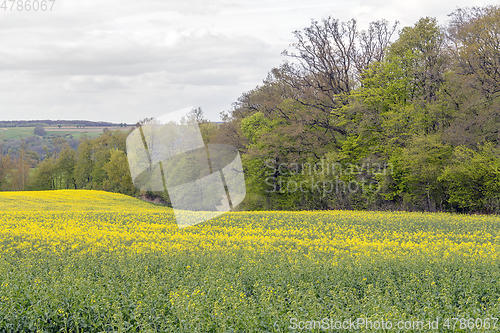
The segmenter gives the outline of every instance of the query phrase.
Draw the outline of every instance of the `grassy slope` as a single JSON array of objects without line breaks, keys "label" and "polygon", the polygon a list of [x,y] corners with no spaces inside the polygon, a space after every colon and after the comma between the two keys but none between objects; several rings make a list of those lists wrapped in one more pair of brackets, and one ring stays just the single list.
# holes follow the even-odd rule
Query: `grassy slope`
[{"label": "grassy slope", "polygon": [[4,192],[0,192],[0,212],[35,211],[66,211],[64,212],[79,211],[110,212],[141,212],[148,211],[161,212],[170,211],[169,208],[160,207],[122,194],[113,193],[101,191],[85,190],[61,190],[57,191],[40,191]]},{"label": "grassy slope", "polygon": [[21,128],[8,128],[4,130],[0,131],[0,139],[3,140],[17,140],[26,138],[35,135],[33,134],[34,128],[29,127],[23,128],[25,127]]}]

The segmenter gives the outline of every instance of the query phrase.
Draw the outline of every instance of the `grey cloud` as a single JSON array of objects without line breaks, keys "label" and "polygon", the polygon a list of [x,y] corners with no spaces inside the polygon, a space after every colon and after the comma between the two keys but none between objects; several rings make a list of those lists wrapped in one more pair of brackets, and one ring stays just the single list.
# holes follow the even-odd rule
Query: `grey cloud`
[{"label": "grey cloud", "polygon": [[232,37],[209,35],[196,37],[186,36],[181,36],[173,46],[139,42],[129,35],[124,34],[120,35],[114,34],[101,33],[88,36],[75,43],[47,43],[30,46],[26,45],[20,45],[16,48],[6,49],[0,49],[0,70],[20,70],[43,71],[45,75],[122,75],[127,76],[159,71],[168,71],[173,73],[214,70],[218,68],[225,69],[244,66],[250,67],[257,62],[267,62],[277,54],[279,50],[256,38],[248,37]]},{"label": "grey cloud", "polygon": [[124,89],[128,87],[123,82],[123,81],[116,77],[104,76],[75,76],[70,78],[70,80],[63,85],[64,89],[68,91],[97,92],[97,91],[101,92],[105,90],[111,90]]},{"label": "grey cloud", "polygon": [[[292,31],[309,26],[311,19],[320,19],[329,15],[343,19],[357,18],[362,29],[368,22],[379,19],[401,20],[400,27],[413,24],[422,16],[446,15],[457,6],[467,5],[465,0],[435,3],[355,0],[350,3],[312,0],[306,6],[302,0],[244,0],[188,0],[180,1],[146,0],[66,1],[56,0],[53,12],[39,13],[1,12],[0,29],[0,86],[3,95],[0,104],[2,119],[52,118],[104,120],[133,122],[146,117],[161,115],[188,105],[201,106],[212,119],[218,119],[218,113],[229,108],[241,94],[261,83],[270,69],[280,64],[283,59],[280,54],[294,39]],[[287,10],[300,6],[300,11]]]}]

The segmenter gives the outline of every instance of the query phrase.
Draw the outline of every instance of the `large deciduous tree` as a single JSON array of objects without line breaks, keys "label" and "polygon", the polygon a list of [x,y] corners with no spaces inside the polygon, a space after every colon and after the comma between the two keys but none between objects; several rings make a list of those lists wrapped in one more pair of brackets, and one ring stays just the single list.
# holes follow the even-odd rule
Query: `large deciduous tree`
[{"label": "large deciduous tree", "polygon": [[494,98],[500,91],[500,6],[495,6],[492,5],[483,7],[463,8],[458,9],[451,14],[452,19],[448,31],[450,40],[452,41],[451,48],[457,61],[457,73],[464,75],[473,75],[474,79],[471,83],[476,87],[482,90],[486,98]]},{"label": "large deciduous tree", "polygon": [[453,61],[453,65],[447,75],[446,90],[447,102],[456,112],[456,119],[445,132],[445,138],[453,144],[464,144],[470,147],[474,147],[483,139],[500,145],[500,25],[500,5],[492,6],[465,8],[458,9],[451,14],[451,21],[448,27],[449,51]]}]

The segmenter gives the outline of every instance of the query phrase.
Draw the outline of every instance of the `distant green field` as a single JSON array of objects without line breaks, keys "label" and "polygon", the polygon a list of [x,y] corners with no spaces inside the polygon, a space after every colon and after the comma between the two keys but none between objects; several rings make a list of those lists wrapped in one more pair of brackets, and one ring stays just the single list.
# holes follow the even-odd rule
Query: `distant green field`
[{"label": "distant green field", "polygon": [[0,130],[0,140],[17,140],[26,138],[34,135],[33,132],[34,128],[25,127],[21,127],[17,128],[11,128]]},{"label": "distant green field", "polygon": [[[69,128],[45,128],[46,133],[45,137],[52,135],[58,135],[63,137],[68,134],[72,135],[73,139],[79,139],[85,132],[88,137],[96,137],[103,133],[104,127],[94,127],[80,128],[73,127]],[[0,128],[0,141],[7,140],[18,140],[23,139],[34,136],[34,127],[15,127],[11,128]],[[111,127],[110,130],[114,130],[118,129],[122,131],[127,131],[128,128]]]}]

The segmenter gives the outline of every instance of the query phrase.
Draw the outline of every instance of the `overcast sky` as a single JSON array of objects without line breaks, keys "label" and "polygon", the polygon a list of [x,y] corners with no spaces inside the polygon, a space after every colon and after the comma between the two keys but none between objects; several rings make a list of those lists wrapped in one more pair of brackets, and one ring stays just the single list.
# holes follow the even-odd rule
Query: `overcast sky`
[{"label": "overcast sky", "polygon": [[51,11],[17,11],[16,4],[10,12],[11,1],[7,0],[7,10],[0,9],[0,120],[39,119],[77,119],[133,123],[146,117],[159,117],[169,112],[189,106],[201,107],[210,120],[219,121],[219,112],[229,109],[241,94],[260,85],[270,69],[279,65],[285,59],[280,53],[295,41],[292,31],[308,27],[312,19],[320,20],[330,15],[343,21],[355,18],[363,30],[370,21],[383,19],[400,21],[399,28],[414,24],[420,17],[431,16],[445,24],[448,14],[458,7],[493,4],[498,2],[453,0],[439,1],[363,1],[311,0],[305,1],[285,0],[173,0],[85,0],[56,0]]}]

